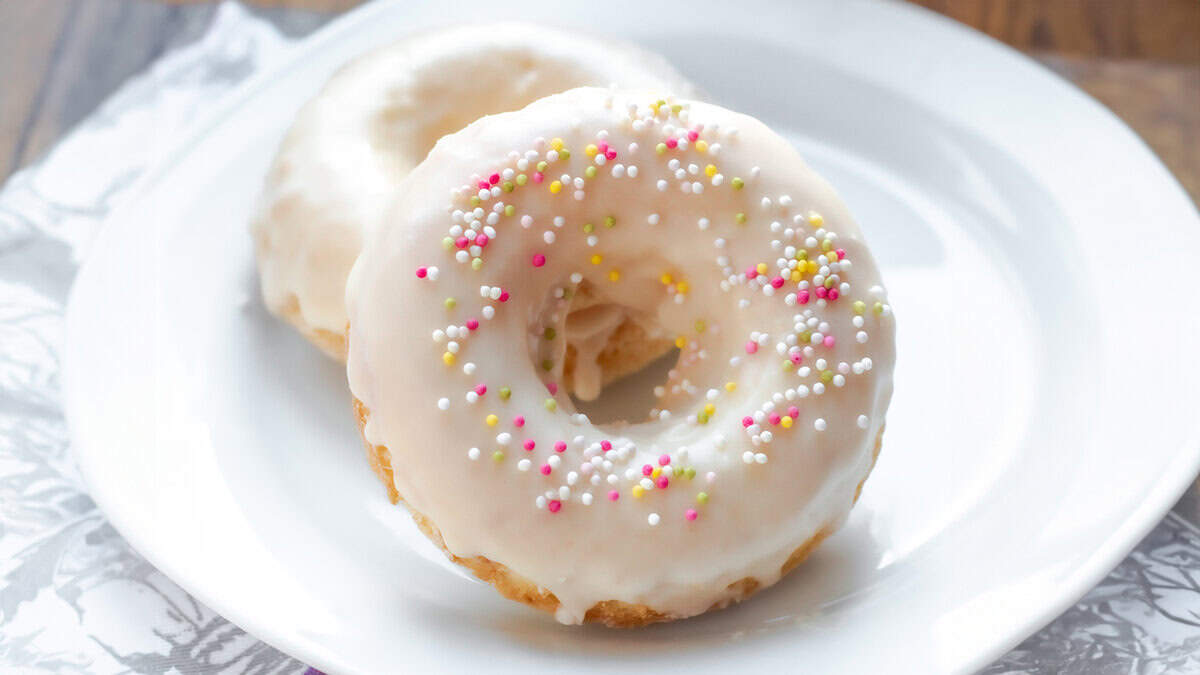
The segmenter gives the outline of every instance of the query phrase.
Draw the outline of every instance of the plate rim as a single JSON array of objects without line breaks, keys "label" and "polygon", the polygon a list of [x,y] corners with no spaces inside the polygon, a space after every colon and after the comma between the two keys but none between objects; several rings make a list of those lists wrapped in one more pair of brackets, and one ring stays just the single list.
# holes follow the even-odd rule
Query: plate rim
[{"label": "plate rim", "polygon": [[[103,461],[104,451],[79,433],[80,386],[76,384],[81,367],[78,297],[99,264],[91,253],[102,238],[114,236],[115,224],[124,219],[181,158],[189,154],[240,107],[276,78],[285,77],[301,64],[307,55],[346,35],[376,16],[408,9],[398,0],[385,0],[364,5],[336,17],[320,29],[294,43],[279,60],[222,96],[206,114],[187,127],[180,137],[150,162],[120,205],[106,217],[85,246],[87,255],[75,275],[66,303],[62,374],[63,407],[73,453],[89,493],[111,524],[136,551],[179,586],[225,618],[257,638],[307,664],[329,672],[342,672],[349,665],[339,656],[327,653],[312,640],[299,640],[255,619],[254,613],[239,611],[237,603],[227,602],[200,583],[139,536],[136,528],[127,527],[130,520],[98,479],[93,463]],[[1088,553],[1087,561],[1061,582],[1061,591],[1018,624],[1015,620],[1004,637],[994,640],[963,663],[966,672],[988,665],[1060,615],[1116,567],[1166,515],[1200,473],[1200,421],[1196,421],[1189,436],[1171,456],[1146,497],[1109,535]],[[957,39],[1004,50],[1006,61],[1030,67],[1053,79],[1058,90],[1075,95],[1092,113],[1119,127],[1128,141],[1133,141],[1191,207],[1193,225],[1200,224],[1200,213],[1177,179],[1142,138],[1109,109],[1068,80],[1023,53],[965,25],[921,7],[900,3],[863,1],[855,5],[909,14],[942,32],[957,33]]]}]

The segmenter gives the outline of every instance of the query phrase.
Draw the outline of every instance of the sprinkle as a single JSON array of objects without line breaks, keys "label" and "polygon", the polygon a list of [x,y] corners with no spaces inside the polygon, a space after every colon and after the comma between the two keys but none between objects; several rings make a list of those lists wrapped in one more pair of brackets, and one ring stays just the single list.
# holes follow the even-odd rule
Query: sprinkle
[{"label": "sprinkle", "polygon": [[660,523],[661,519],[658,513],[652,513],[647,517],[647,521],[650,526],[656,526]]},{"label": "sprinkle", "polygon": [[546,256],[540,253],[538,253],[533,255],[532,260],[532,265],[535,267],[541,267],[545,265],[546,261]]},{"label": "sprinkle", "polygon": [[554,446],[554,450],[559,453],[563,453],[567,447],[567,444],[562,440],[556,442]]},{"label": "sprinkle", "polygon": [[548,464],[543,464],[540,469],[541,475],[549,475],[552,471],[552,467]]},{"label": "sprinkle", "polygon": [[451,310],[455,308],[457,304],[456,299],[452,297],[447,297],[444,301],[444,305],[447,310]]},{"label": "sprinkle", "polygon": [[631,489],[631,493],[634,498],[639,498],[639,499],[643,496],[645,489],[639,484],[635,484]]},{"label": "sprinkle", "polygon": [[497,450],[492,453],[492,458],[495,462],[499,462],[505,460],[505,454],[502,450]]},{"label": "sprinkle", "polygon": [[428,271],[426,267],[418,267],[416,271],[416,276],[423,279],[427,277]]},{"label": "sprinkle", "polygon": [[557,406],[556,401],[552,398],[547,398],[544,402],[544,406],[546,410],[552,412],[556,410]]},{"label": "sprinkle", "polygon": [[817,431],[825,431],[827,427],[826,421],[822,418],[817,418],[814,422],[814,429]]},{"label": "sprinkle", "polygon": [[868,427],[869,422],[869,418],[865,415],[859,415],[856,422],[858,427],[864,429]]},{"label": "sprinkle", "polygon": [[685,511],[685,519],[689,521],[694,521],[698,518],[698,513],[694,508],[690,508]]},{"label": "sprinkle", "polygon": [[518,415],[513,418],[513,425],[519,428],[524,426],[526,421],[524,417],[520,415]]},{"label": "sprinkle", "polygon": [[476,447],[473,447],[468,450],[468,458],[474,461],[479,459],[481,453],[480,449]]},{"label": "sprinkle", "polygon": [[506,401],[511,397],[511,389],[508,387],[501,387],[498,393],[501,400]]},{"label": "sprinkle", "polygon": [[442,359],[445,365],[453,365],[456,359],[455,354],[449,351],[443,353]]},{"label": "sprinkle", "polygon": [[532,452],[535,449],[536,445],[535,441],[531,439],[524,440],[523,446],[524,450]]},{"label": "sprinkle", "polygon": [[493,414],[489,414],[485,419],[487,426],[493,427],[497,425],[499,420],[497,416]]},{"label": "sprinkle", "polygon": [[608,493],[608,499],[614,502],[619,500],[620,495],[617,490],[610,490]]},{"label": "sprinkle", "polygon": [[705,492],[701,491],[696,496],[696,502],[702,505],[706,504],[709,500],[709,495]]},{"label": "sprinkle", "polygon": [[731,182],[732,187],[736,190],[741,190],[744,186],[744,180],[739,177],[734,177]]},{"label": "sprinkle", "polygon": [[557,513],[561,509],[562,505],[559,500],[550,500],[547,506],[548,510],[552,513]]}]

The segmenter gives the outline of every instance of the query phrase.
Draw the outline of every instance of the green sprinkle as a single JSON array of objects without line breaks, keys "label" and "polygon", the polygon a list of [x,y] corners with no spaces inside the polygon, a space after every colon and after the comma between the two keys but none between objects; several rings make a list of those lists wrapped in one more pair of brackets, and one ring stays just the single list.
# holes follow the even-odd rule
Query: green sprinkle
[{"label": "green sprinkle", "polygon": [[544,404],[544,408],[548,411],[554,412],[557,408],[557,402],[552,398],[546,398]]},{"label": "green sprinkle", "polygon": [[875,302],[872,309],[874,314],[881,315],[883,311],[883,306],[882,302]]},{"label": "green sprinkle", "polygon": [[507,193],[511,193],[515,188],[514,184],[510,181],[505,181],[502,185],[502,190]]},{"label": "green sprinkle", "polygon": [[553,327],[549,326],[545,328],[543,335],[546,340],[554,340],[556,336],[556,331]]},{"label": "green sprinkle", "polygon": [[834,374],[831,370],[823,370],[821,373],[820,378],[823,382],[827,383],[833,380]]},{"label": "green sprinkle", "polygon": [[699,492],[696,496],[697,503],[702,504],[707,504],[709,497],[706,492]]},{"label": "green sprinkle", "polygon": [[547,371],[551,371],[554,365],[553,361],[549,359],[545,359],[547,360],[543,360],[542,365],[543,370]]},{"label": "green sprinkle", "polygon": [[444,301],[444,305],[446,309],[451,310],[455,308],[457,304],[456,298],[451,297],[447,297]]},{"label": "green sprinkle", "polygon": [[860,301],[854,301],[852,306],[854,313],[860,315],[864,313],[866,308],[864,301],[858,300]]},{"label": "green sprinkle", "polygon": [[612,228],[615,226],[616,222],[615,218],[612,216],[606,216],[604,220],[604,224],[606,228]]},{"label": "green sprinkle", "polygon": [[492,453],[492,459],[496,462],[502,462],[505,458],[505,454],[502,450],[497,450]]},{"label": "green sprinkle", "polygon": [[735,215],[735,219],[738,224],[745,224],[747,219],[746,214],[742,212],[740,212]]},{"label": "green sprinkle", "polygon": [[699,333],[704,333],[706,329],[706,323],[703,319],[699,319],[695,321],[694,326],[695,330]]},{"label": "green sprinkle", "polygon": [[670,107],[672,113],[678,114],[682,109],[682,105],[680,104],[672,104]]},{"label": "green sprinkle", "polygon": [[476,271],[480,270],[483,266],[483,262],[481,258],[477,257],[472,259],[471,264],[472,269]]},{"label": "green sprinkle", "polygon": [[822,241],[821,246],[822,250],[827,252],[833,249],[833,243],[831,239],[826,239]]},{"label": "green sprinkle", "polygon": [[693,467],[687,467],[684,472],[685,477],[690,480],[695,478],[696,472]]},{"label": "green sprinkle", "polygon": [[790,372],[795,364],[790,360],[786,359],[782,361],[782,370],[786,372]]},{"label": "green sprinkle", "polygon": [[666,152],[667,148],[666,143],[658,143],[655,148],[656,154],[662,155]]},{"label": "green sprinkle", "polygon": [[481,202],[478,196],[471,196],[469,201],[472,206],[478,206]]},{"label": "green sprinkle", "polygon": [[593,178],[597,175],[597,170],[595,166],[591,165],[585,169],[585,176],[588,178]]},{"label": "green sprinkle", "polygon": [[703,411],[697,414],[697,422],[700,424],[707,424],[709,418],[708,414]]},{"label": "green sprinkle", "polygon": [[516,176],[516,184],[519,186],[523,186],[527,184],[528,178],[526,174],[523,173]]},{"label": "green sprinkle", "polygon": [[545,161],[539,161],[536,166],[537,172],[545,172],[548,167],[548,163]]},{"label": "green sprinkle", "polygon": [[570,151],[565,148],[559,151],[559,159],[566,160],[570,158]]},{"label": "green sprinkle", "polygon": [[451,250],[454,246],[454,242],[453,238],[449,237],[445,237],[442,242],[443,248],[446,250]]},{"label": "green sprinkle", "polygon": [[510,387],[501,387],[498,393],[501,400],[506,401],[510,399],[512,393]]},{"label": "green sprinkle", "polygon": [[589,234],[593,233],[594,229],[593,224],[589,223],[585,223],[582,227],[584,233]]},{"label": "green sprinkle", "polygon": [[510,216],[514,215],[515,211],[515,206],[511,205],[506,205],[504,209],[504,213],[506,216]]},{"label": "green sprinkle", "polygon": [[736,177],[732,179],[731,183],[734,190],[741,190],[744,186],[744,181],[740,177]]}]

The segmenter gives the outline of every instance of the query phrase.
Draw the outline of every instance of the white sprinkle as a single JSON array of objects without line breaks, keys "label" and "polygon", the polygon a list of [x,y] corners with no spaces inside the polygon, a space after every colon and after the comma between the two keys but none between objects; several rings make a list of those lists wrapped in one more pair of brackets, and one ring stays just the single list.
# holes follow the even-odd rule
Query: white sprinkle
[{"label": "white sprinkle", "polygon": [[638,167],[633,165],[627,167],[626,172],[627,176],[631,178],[636,178],[638,174]]},{"label": "white sprinkle", "polygon": [[584,493],[580,498],[583,505],[590,506],[593,502],[593,495],[590,493]]},{"label": "white sprinkle", "polygon": [[549,230],[544,232],[543,237],[546,244],[552,244],[555,242],[556,236],[554,232]]},{"label": "white sprinkle", "polygon": [[756,453],[754,459],[757,464],[766,464],[768,461],[768,457],[766,454],[759,452],[761,453]]},{"label": "white sprinkle", "polygon": [[469,449],[467,454],[469,459],[473,460],[478,460],[481,454],[480,448],[473,447]]},{"label": "white sprinkle", "polygon": [[525,472],[530,469],[532,464],[530,459],[524,458],[517,463],[517,467],[519,471]]},{"label": "white sprinkle", "polygon": [[438,400],[437,405],[438,409],[445,411],[449,409],[450,405],[450,399],[443,397]]},{"label": "white sprinkle", "polygon": [[742,459],[745,464],[753,464],[755,460],[755,453],[751,451],[744,451]]},{"label": "white sprinkle", "polygon": [[661,519],[660,515],[657,513],[652,513],[647,517],[647,521],[650,526],[656,526],[660,523]]},{"label": "white sprinkle", "polygon": [[665,192],[668,188],[668,182],[664,179],[659,179],[656,184],[657,189],[661,192]]},{"label": "white sprinkle", "polygon": [[462,371],[467,375],[473,375],[476,369],[476,365],[472,362],[468,362],[463,365]]},{"label": "white sprinkle", "polygon": [[498,444],[506,446],[510,444],[512,439],[511,434],[507,432],[502,432],[496,436],[496,441]]},{"label": "white sprinkle", "polygon": [[472,404],[477,402],[480,396],[474,391],[468,391],[465,396],[467,402]]},{"label": "white sprinkle", "polygon": [[868,416],[864,415],[859,415],[856,422],[858,427],[864,429],[868,428],[869,420]]},{"label": "white sprinkle", "polygon": [[482,314],[485,319],[490,319],[494,317],[495,312],[495,308],[489,304],[482,309]]},{"label": "white sprinkle", "polygon": [[822,431],[826,430],[827,426],[826,421],[822,418],[817,418],[814,422],[814,429],[817,431]]},{"label": "white sprinkle", "polygon": [[648,216],[647,220],[648,224],[652,225],[656,225],[660,222],[660,218],[657,213],[653,213]]}]

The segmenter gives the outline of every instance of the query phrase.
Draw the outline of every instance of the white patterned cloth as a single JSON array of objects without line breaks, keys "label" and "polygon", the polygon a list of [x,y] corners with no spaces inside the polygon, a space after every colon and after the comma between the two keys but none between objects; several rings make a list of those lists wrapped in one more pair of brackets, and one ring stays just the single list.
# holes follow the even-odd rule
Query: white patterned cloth
[{"label": "white patterned cloth", "polygon": [[[65,300],[78,264],[102,218],[128,196],[128,189],[154,160],[161,140],[175,136],[202,108],[252,74],[280,60],[291,44],[274,27],[233,4],[221,5],[208,32],[198,42],[171,53],[125,85],[36,165],[13,176],[0,191],[0,669],[65,673],[301,673],[305,666],[251,637],[193,599],[135,553],[113,529],[86,494],[71,457],[60,402],[59,358]],[[1194,523],[1200,511],[1194,489],[1124,563],[1075,607],[984,672],[1200,672],[1200,532]]]}]

